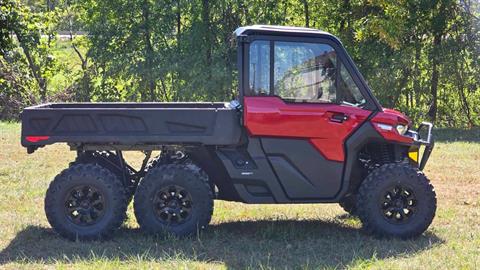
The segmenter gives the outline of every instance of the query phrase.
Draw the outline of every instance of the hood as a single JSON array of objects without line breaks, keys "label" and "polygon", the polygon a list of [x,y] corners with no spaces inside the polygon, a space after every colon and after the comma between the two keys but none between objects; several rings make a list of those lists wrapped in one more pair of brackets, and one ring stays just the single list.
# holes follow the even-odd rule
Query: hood
[{"label": "hood", "polygon": [[383,112],[384,114],[389,116],[389,118],[397,118],[398,123],[406,124],[406,125],[410,126],[412,122],[410,118],[409,118],[404,114],[399,111],[392,109],[387,108],[383,108]]},{"label": "hood", "polygon": [[396,110],[390,109],[383,109],[383,111],[376,114],[371,120],[374,127],[387,141],[392,141],[404,143],[409,144],[413,143],[413,139],[408,136],[404,136],[404,134],[400,134],[397,129],[397,125],[406,125],[411,128],[411,120],[406,116],[402,113]]}]

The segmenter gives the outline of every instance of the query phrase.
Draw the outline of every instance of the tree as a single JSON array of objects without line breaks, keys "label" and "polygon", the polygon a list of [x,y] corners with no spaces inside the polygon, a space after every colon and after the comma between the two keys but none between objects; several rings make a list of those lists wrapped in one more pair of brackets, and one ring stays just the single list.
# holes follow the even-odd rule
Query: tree
[{"label": "tree", "polygon": [[[50,26],[55,17],[41,13],[33,13],[29,12],[28,8],[24,6],[19,2],[14,0],[5,0],[2,4],[1,8],[3,16],[2,23],[5,27],[2,31],[1,41],[2,45],[1,55],[7,61],[15,58],[9,58],[7,54],[13,54],[18,52],[12,51],[18,44],[28,65],[29,70],[38,85],[41,101],[45,102],[47,98],[47,82],[46,77],[54,71],[55,65],[55,61],[49,53],[49,44],[41,39],[41,33],[46,33],[48,37],[55,36],[51,30]],[[12,40],[14,36],[16,40]],[[19,62],[21,60],[16,58]]]}]

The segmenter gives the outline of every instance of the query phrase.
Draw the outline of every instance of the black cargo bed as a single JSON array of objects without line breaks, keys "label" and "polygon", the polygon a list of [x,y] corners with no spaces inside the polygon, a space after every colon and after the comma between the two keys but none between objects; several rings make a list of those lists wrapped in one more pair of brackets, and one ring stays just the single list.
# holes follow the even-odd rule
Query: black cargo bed
[{"label": "black cargo bed", "polygon": [[223,103],[51,103],[25,108],[21,115],[22,123],[22,146],[40,146],[60,142],[64,142],[76,145],[82,144],[109,145],[126,145],[143,149],[141,145],[184,144],[222,145],[230,145],[238,143],[241,132],[239,116],[237,110],[230,108]]}]

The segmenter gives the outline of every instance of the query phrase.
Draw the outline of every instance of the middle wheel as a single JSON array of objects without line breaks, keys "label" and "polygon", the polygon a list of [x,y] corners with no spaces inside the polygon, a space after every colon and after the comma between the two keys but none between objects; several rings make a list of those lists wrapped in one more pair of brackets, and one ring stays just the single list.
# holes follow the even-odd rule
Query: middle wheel
[{"label": "middle wheel", "polygon": [[134,209],[136,218],[141,228],[151,233],[170,233],[180,236],[185,236],[194,234],[207,226],[210,221],[213,210],[213,194],[208,181],[208,178],[198,172],[193,166],[178,164],[169,164],[157,166],[151,169],[140,183],[134,197]]}]

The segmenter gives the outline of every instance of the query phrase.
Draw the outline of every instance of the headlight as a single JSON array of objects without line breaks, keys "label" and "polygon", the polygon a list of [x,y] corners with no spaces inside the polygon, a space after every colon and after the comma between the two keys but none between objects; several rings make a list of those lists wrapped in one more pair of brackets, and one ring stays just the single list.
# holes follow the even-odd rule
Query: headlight
[{"label": "headlight", "polygon": [[401,135],[403,135],[407,132],[408,128],[408,126],[406,125],[397,125],[396,128],[397,132]]}]

